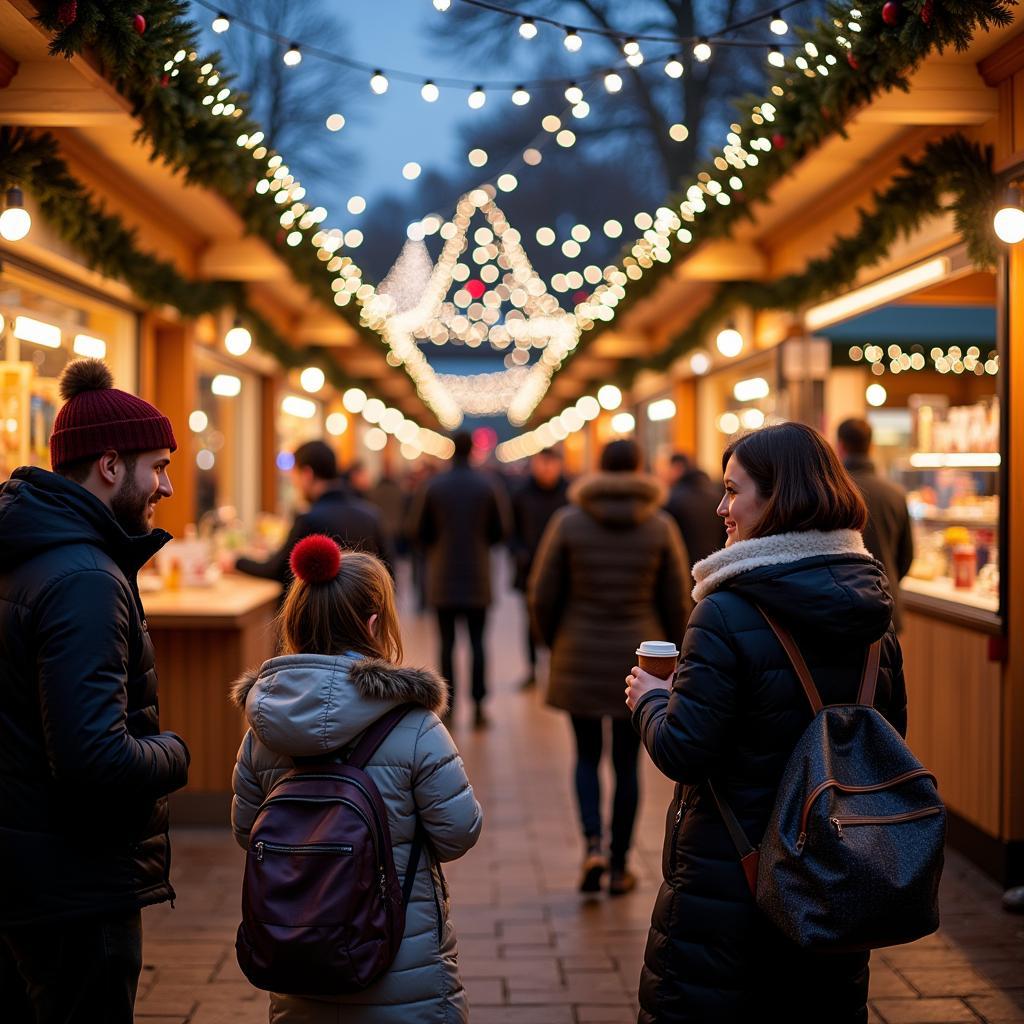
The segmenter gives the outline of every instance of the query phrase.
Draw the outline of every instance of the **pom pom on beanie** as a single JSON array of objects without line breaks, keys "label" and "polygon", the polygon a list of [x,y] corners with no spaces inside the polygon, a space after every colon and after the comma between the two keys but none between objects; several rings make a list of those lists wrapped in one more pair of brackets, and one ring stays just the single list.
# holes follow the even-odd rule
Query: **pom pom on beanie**
[{"label": "pom pom on beanie", "polygon": [[113,376],[107,365],[97,359],[80,359],[67,364],[59,379],[59,392],[63,401],[67,402],[83,392],[111,389],[115,386]]},{"label": "pom pom on beanie", "polygon": [[293,574],[299,579],[309,584],[320,584],[329,582],[336,578],[340,568],[342,553],[337,543],[326,535],[316,534],[302,539],[293,548],[290,557],[290,564]]}]

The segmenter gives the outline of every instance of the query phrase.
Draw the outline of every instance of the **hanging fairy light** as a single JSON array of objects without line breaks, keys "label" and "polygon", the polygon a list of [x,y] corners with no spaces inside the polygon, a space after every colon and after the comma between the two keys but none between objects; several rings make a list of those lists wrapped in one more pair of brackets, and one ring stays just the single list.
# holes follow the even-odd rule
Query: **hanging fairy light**
[{"label": "hanging fairy light", "polygon": [[779,12],[775,11],[772,16],[769,27],[772,33],[782,36],[788,32],[788,25]]},{"label": "hanging fairy light", "polygon": [[677,79],[681,78],[684,72],[684,66],[674,54],[667,61],[664,68],[665,72],[670,78]]},{"label": "hanging fairy light", "polygon": [[534,39],[538,35],[538,30],[536,24],[532,18],[527,17],[522,19],[518,30],[520,35],[523,39],[530,40]]},{"label": "hanging fairy light", "polygon": [[429,103],[437,102],[440,94],[437,85],[431,80],[427,80],[421,88],[420,93],[423,100]]},{"label": "hanging fairy light", "polygon": [[614,71],[609,71],[604,78],[604,85],[608,93],[617,93],[623,88],[623,81],[620,75]]},{"label": "hanging fairy light", "polygon": [[480,109],[486,104],[486,93],[482,86],[477,86],[469,95],[467,99],[468,106],[473,109]]},{"label": "hanging fairy light", "polygon": [[700,38],[693,48],[694,59],[702,63],[707,62],[712,57],[712,49],[706,38]]},{"label": "hanging fairy light", "polygon": [[225,348],[231,355],[239,357],[245,354],[251,347],[252,339],[250,332],[242,325],[240,320],[236,319],[232,327],[226,333],[224,339]]},{"label": "hanging fairy light", "polygon": [[575,82],[571,82],[564,92],[565,99],[572,104],[579,104],[583,99],[583,91]]},{"label": "hanging fairy light", "polygon": [[214,32],[218,34],[222,34],[230,29],[230,22],[225,13],[219,12],[212,21],[211,27]]},{"label": "hanging fairy light", "polygon": [[5,207],[0,216],[0,237],[8,241],[19,241],[25,237],[31,228],[31,217],[29,213],[24,207],[24,197],[21,189],[15,186],[8,189],[5,196]]},{"label": "hanging fairy light", "polygon": [[516,86],[511,98],[513,103],[518,106],[524,106],[530,102],[530,94],[522,84]]},{"label": "hanging fairy light", "polygon": [[443,13],[449,10],[451,5],[451,0],[433,0],[433,5],[436,10]]},{"label": "hanging fairy light", "polygon": [[300,50],[298,44],[293,42],[283,56],[283,61],[286,65],[291,67],[296,66],[302,62],[302,55]]},{"label": "hanging fairy light", "polygon": [[769,64],[777,68],[783,68],[785,65],[785,57],[781,50],[776,47],[774,47],[769,50],[768,58],[767,59]]},{"label": "hanging fairy light", "polygon": [[370,87],[373,92],[378,95],[382,95],[387,92],[390,84],[388,79],[380,69],[374,71],[370,79]]},{"label": "hanging fairy light", "polygon": [[575,28],[567,28],[563,43],[567,51],[575,53],[579,51],[583,44],[582,38]]}]

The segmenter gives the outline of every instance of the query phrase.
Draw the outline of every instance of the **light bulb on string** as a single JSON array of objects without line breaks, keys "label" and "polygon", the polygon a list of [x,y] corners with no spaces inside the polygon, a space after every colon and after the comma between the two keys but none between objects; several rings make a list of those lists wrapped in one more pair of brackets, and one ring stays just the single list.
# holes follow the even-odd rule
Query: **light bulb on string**
[{"label": "light bulb on string", "polygon": [[389,85],[389,81],[383,72],[379,69],[374,71],[370,79],[370,87],[373,92],[378,95],[382,95],[388,91]]},{"label": "light bulb on string", "polygon": [[571,82],[564,92],[565,99],[572,104],[579,104],[583,99],[583,91],[575,82]]},{"label": "light bulb on string", "polygon": [[214,32],[220,34],[225,33],[230,27],[230,22],[225,13],[219,12],[212,21],[211,27]]},{"label": "light bulb on string", "polygon": [[433,0],[433,5],[436,10],[443,13],[450,9],[451,4],[451,0]]},{"label": "light bulb on string", "polygon": [[575,53],[579,51],[583,44],[582,38],[575,28],[567,28],[563,43],[567,51]]},{"label": "light bulb on string", "polygon": [[640,46],[636,39],[630,38],[623,43],[622,48],[623,54],[628,57],[636,54],[640,52]]},{"label": "light bulb on string", "polygon": [[779,12],[777,11],[773,13],[769,26],[772,33],[782,36],[788,32],[788,25]]},{"label": "light bulb on string", "polygon": [[623,81],[620,75],[614,71],[609,71],[604,78],[604,83],[606,90],[610,93],[617,93],[623,88]]},{"label": "light bulb on string", "polygon": [[421,88],[421,96],[423,100],[429,103],[436,102],[439,97],[439,90],[436,84],[432,80],[427,80]]},{"label": "light bulb on string", "polygon": [[248,351],[252,343],[251,333],[242,325],[240,320],[236,318],[232,327],[226,333],[224,339],[224,347],[232,356],[242,356]]},{"label": "light bulb on string", "polygon": [[5,198],[5,207],[0,216],[0,237],[10,242],[19,241],[28,234],[31,227],[31,217],[29,213],[24,207],[24,197],[21,189],[15,186],[7,190]]},{"label": "light bulb on string", "polygon": [[530,40],[534,39],[538,35],[538,30],[536,24],[533,19],[528,17],[523,19],[519,26],[519,34],[523,39]]},{"label": "light bulb on string", "polygon": [[1010,245],[1017,244],[1024,240],[1024,211],[1021,207],[1019,194],[1011,187],[1007,192],[1001,207],[994,216],[993,225],[997,237],[1003,242]]},{"label": "light bulb on string", "polygon": [[767,59],[769,64],[777,68],[783,68],[785,65],[785,57],[781,50],[775,47],[774,47],[769,50],[768,58]]},{"label": "light bulb on string", "polygon": [[693,54],[696,60],[703,63],[709,61],[712,55],[712,49],[706,38],[702,38],[694,45]]},{"label": "light bulb on string", "polygon": [[482,86],[478,86],[468,95],[467,102],[470,108],[475,109],[480,109],[486,104],[486,93]]},{"label": "light bulb on string", "polygon": [[513,104],[520,106],[524,106],[530,102],[530,95],[523,85],[517,85],[511,96]]},{"label": "light bulb on string", "polygon": [[675,55],[672,55],[666,63],[664,68],[665,72],[670,78],[677,79],[681,78],[684,72],[684,66]]},{"label": "light bulb on string", "polygon": [[283,62],[290,67],[296,66],[302,62],[302,54],[297,44],[293,42],[283,56]]}]

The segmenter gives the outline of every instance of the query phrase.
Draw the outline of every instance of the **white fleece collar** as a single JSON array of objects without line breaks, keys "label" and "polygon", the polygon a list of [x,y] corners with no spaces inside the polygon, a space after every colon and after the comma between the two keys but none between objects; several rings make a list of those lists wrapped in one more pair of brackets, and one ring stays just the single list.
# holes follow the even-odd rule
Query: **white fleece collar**
[{"label": "white fleece collar", "polygon": [[784,564],[815,556],[856,554],[871,557],[864,545],[862,535],[856,530],[819,531],[815,530],[780,534],[740,541],[716,552],[693,565],[693,575],[696,582],[692,595],[694,602],[698,602],[715,590],[725,581],[750,570],[764,566]]}]

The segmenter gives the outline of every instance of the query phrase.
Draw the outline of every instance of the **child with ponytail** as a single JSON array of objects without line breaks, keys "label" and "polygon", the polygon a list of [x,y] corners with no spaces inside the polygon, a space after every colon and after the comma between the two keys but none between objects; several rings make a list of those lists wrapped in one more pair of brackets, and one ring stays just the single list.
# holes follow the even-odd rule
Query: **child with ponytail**
[{"label": "child with ponytail", "polygon": [[290,561],[295,578],[281,613],[282,653],[234,685],[234,699],[245,713],[249,727],[239,751],[233,778],[232,827],[238,842],[246,848],[259,807],[274,784],[300,760],[329,760],[352,746],[371,725],[398,706],[414,704],[383,741],[364,767],[385,802],[397,877],[404,881],[418,827],[425,837],[415,870],[401,945],[390,968],[368,987],[343,995],[314,998],[271,993],[271,1024],[345,1022],[349,1024],[462,1024],[468,1020],[467,999],[458,973],[455,931],[449,917],[448,894],[440,863],[462,857],[478,840],[483,818],[454,743],[440,719],[446,710],[447,687],[430,671],[400,667],[403,651],[391,577],[382,563],[373,555],[341,550],[330,537],[307,537],[294,547]]}]

